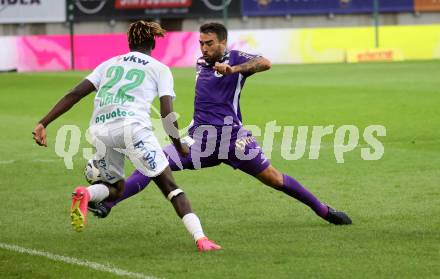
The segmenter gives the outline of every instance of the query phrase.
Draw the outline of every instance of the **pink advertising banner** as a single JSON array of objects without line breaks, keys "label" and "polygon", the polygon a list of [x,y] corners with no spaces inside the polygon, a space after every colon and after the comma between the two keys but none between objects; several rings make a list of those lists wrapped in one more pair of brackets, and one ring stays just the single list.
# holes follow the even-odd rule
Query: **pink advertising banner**
[{"label": "pink advertising banner", "polygon": [[75,62],[75,70],[88,70],[93,69],[101,63],[114,56],[128,52],[127,40],[125,35],[121,34],[115,35],[77,35],[74,40]]},{"label": "pink advertising banner", "polygon": [[70,69],[70,45],[68,36],[40,35],[42,36],[30,36],[16,37],[16,42],[18,61],[16,69],[21,72],[32,71],[61,71]]},{"label": "pink advertising banner", "polygon": [[[39,36],[25,36],[12,38],[16,41],[16,50],[13,51],[18,56],[16,68],[19,71],[61,71],[70,70],[71,64],[70,38],[66,35],[43,35]],[[128,52],[127,39],[125,34],[111,34],[107,35],[76,35],[74,38],[74,61],[76,70],[90,70],[94,68],[102,62],[114,56]],[[152,54],[152,56],[171,67],[184,67],[193,66],[197,57],[199,56],[198,33],[194,32],[169,32],[165,38],[158,39],[156,43],[156,47]]]},{"label": "pink advertising banner", "polygon": [[[346,62],[347,53],[354,50],[370,50],[374,44],[374,29],[369,27],[333,28],[276,29],[264,30],[235,30],[230,32],[228,37],[229,49],[238,49],[249,53],[264,55],[274,64],[334,63],[341,63]],[[21,71],[63,71],[71,69],[71,56],[70,39],[68,35],[44,35],[36,36],[0,37],[0,71],[16,70]],[[381,47],[388,49],[394,49],[402,54],[403,59],[411,60],[420,59],[440,59],[440,25],[415,25],[413,26],[381,26]],[[75,70],[92,70],[100,63],[114,56],[128,53],[126,34],[106,34],[104,35],[75,35],[74,44]],[[198,38],[198,32],[169,32],[165,37],[157,40],[152,56],[171,67],[194,67],[196,59],[200,54]],[[357,40],[346,40],[347,37],[353,37]]]}]

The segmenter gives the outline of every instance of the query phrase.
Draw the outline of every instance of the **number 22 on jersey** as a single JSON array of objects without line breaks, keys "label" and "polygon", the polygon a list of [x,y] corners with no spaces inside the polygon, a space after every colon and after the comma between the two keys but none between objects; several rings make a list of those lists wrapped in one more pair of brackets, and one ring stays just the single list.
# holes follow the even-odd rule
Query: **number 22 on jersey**
[{"label": "number 22 on jersey", "polygon": [[[131,69],[124,74],[124,68],[121,66],[113,66],[108,69],[106,73],[106,77],[110,79],[100,88],[96,97],[100,99],[100,107],[102,107],[111,104],[120,104],[122,105],[126,102],[133,102],[135,98],[132,96],[127,94],[127,92],[139,86],[143,81],[145,77],[145,73],[141,70],[137,69]],[[130,81],[130,82],[119,87],[118,92],[110,92],[112,88],[120,82],[123,78],[126,80]]]}]

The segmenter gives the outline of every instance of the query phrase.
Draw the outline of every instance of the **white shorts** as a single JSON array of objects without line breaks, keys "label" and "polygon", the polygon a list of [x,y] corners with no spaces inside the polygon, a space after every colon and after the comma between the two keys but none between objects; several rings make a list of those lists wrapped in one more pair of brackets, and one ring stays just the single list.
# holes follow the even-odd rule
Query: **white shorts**
[{"label": "white shorts", "polygon": [[134,165],[140,172],[149,177],[155,177],[161,174],[169,164],[167,159],[157,139],[152,131],[139,124],[136,123],[124,126],[118,125],[94,126],[90,128],[90,133],[92,137],[92,141],[97,151],[94,158],[97,162],[97,166],[104,181],[113,184],[120,180],[124,179],[124,165],[125,157],[128,157]]}]

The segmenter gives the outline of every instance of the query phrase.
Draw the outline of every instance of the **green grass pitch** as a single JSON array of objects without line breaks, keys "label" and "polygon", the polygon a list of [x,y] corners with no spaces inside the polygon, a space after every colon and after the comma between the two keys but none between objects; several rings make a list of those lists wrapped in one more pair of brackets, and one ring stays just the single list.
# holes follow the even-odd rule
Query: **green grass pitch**
[{"label": "green grass pitch", "polygon": [[[370,124],[384,125],[388,134],[380,139],[385,149],[384,157],[377,161],[363,161],[360,155],[360,146],[344,155],[345,164],[337,164],[333,154],[333,135],[324,136],[319,160],[310,160],[307,156],[295,161],[287,161],[280,156],[281,133],[276,133],[271,162],[274,166],[298,179],[323,201],[349,213],[354,222],[354,226],[338,227],[325,223],[304,205],[261,184],[253,178],[223,165],[215,168],[174,173],[178,184],[185,190],[202,222],[207,235],[223,246],[224,250],[212,253],[200,254],[170,205],[153,184],[140,194],[116,206],[108,218],[100,220],[89,215],[88,225],[82,234],[71,230],[69,218],[70,194],[74,186],[85,183],[82,173],[85,162],[80,151],[74,158],[74,169],[69,171],[54,150],[56,130],[64,124],[76,124],[85,132],[93,106],[90,97],[48,127],[49,147],[45,149],[34,144],[31,133],[35,124],[62,95],[85,76],[86,72],[7,74],[0,74],[0,242],[109,265],[126,270],[161,278],[440,278],[440,61],[380,64],[275,66],[270,71],[250,77],[242,94],[241,106],[245,124],[264,126],[266,122],[276,120],[277,124],[294,126],[333,125],[337,127],[347,124],[358,126],[361,133],[360,145],[364,145],[361,132]],[[116,275],[45,258],[0,249],[0,278],[112,278]],[[174,109],[181,114],[180,122],[183,127],[192,118],[194,77],[193,69],[173,69],[177,97]],[[81,148],[88,146],[83,136]],[[127,165],[127,176],[134,169]]]}]

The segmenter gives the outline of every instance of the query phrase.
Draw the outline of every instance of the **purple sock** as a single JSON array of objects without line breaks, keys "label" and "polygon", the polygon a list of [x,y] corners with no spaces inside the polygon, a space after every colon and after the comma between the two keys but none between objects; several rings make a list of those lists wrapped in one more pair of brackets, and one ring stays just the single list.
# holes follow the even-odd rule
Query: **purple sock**
[{"label": "purple sock", "polygon": [[318,215],[323,218],[327,217],[328,211],[328,207],[322,203],[310,192],[297,181],[293,178],[283,173],[283,181],[284,187],[280,190],[292,197],[300,201],[308,206]]},{"label": "purple sock", "polygon": [[152,179],[148,177],[143,175],[142,173],[137,170],[135,170],[131,176],[126,179],[125,184],[125,188],[123,194],[123,196],[115,201],[112,202],[106,201],[105,204],[106,207],[111,208],[123,200],[124,200],[140,192],[147,187],[149,183]]}]

